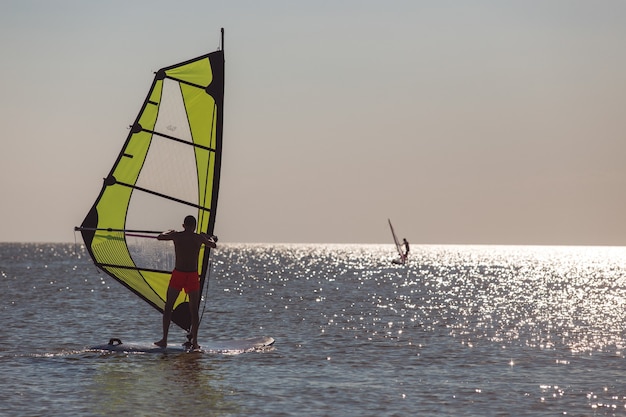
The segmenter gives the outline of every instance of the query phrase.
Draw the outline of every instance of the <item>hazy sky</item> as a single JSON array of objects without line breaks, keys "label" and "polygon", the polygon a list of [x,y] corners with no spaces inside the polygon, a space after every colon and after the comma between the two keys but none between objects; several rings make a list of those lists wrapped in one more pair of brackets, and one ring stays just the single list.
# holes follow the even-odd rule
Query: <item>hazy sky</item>
[{"label": "hazy sky", "polygon": [[414,243],[626,245],[626,2],[621,0],[473,1],[300,1],[100,1],[4,0],[0,9],[0,192],[0,241],[74,241],[73,226],[79,225],[96,198],[147,93],[156,69],[218,49],[220,27],[225,27],[226,83],[223,170],[216,231],[223,242],[391,243],[386,218],[391,218],[399,234]]}]

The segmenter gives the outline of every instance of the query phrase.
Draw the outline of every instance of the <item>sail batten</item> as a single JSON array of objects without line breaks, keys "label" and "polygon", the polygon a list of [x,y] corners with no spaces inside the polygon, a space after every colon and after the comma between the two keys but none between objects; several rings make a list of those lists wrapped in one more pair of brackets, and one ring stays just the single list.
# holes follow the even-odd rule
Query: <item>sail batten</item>
[{"label": "sail batten", "polygon": [[[97,267],[101,269],[157,310],[163,311],[171,271],[174,265],[172,242],[157,241],[156,235],[181,223],[186,214],[197,217],[197,232],[214,234],[221,165],[224,79],[224,54],[223,49],[163,68],[156,73],[147,95],[114,164],[105,180],[99,195],[78,230],[82,235],[87,249]],[[190,317],[184,292],[174,304],[173,321],[182,328],[188,330],[190,325]],[[198,261],[198,266],[203,286],[209,263],[210,248],[202,248]]]},{"label": "sail batten", "polygon": [[201,145],[196,143],[192,143],[180,138],[175,137],[164,133],[152,130],[145,129],[141,129],[144,131],[148,133],[160,136],[160,137],[168,139],[194,147],[200,149],[206,150],[212,152],[216,152],[217,150],[216,149]]},{"label": "sail batten", "polygon": [[142,230],[124,229],[102,228],[82,227],[75,227],[76,232],[77,231],[102,231],[115,232],[134,233],[157,234],[163,233],[161,232],[163,231]]},{"label": "sail batten", "polygon": [[97,265],[102,268],[122,269],[136,271],[141,272],[154,273],[158,273],[169,274],[172,272],[168,270],[155,269],[141,268],[131,266],[117,265],[102,263]]},{"label": "sail batten", "polygon": [[158,192],[122,182],[116,182],[120,185],[128,187],[138,191],[141,191],[149,194],[176,202],[195,208],[202,210],[210,211],[210,209],[202,205],[197,204],[192,202],[186,201],[164,194]]},{"label": "sail batten", "polygon": [[204,86],[183,80],[184,79],[180,79],[170,76],[166,75],[165,74],[164,79],[168,79],[183,84],[202,90],[206,91],[206,86]]}]

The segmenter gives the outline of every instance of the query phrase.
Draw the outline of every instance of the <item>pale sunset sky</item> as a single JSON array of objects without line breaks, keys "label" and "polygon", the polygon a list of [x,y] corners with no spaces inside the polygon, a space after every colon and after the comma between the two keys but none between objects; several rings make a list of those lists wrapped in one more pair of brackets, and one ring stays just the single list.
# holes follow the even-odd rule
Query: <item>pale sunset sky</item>
[{"label": "pale sunset sky", "polygon": [[626,2],[621,0],[340,1],[81,1],[7,0],[0,6],[0,144],[0,242],[74,242],[74,232],[95,200],[150,87],[155,70],[218,49],[220,28],[225,27],[226,82],[223,167],[216,227],[221,242],[309,243],[392,243],[386,219],[391,218],[399,235],[416,244],[626,245]]}]

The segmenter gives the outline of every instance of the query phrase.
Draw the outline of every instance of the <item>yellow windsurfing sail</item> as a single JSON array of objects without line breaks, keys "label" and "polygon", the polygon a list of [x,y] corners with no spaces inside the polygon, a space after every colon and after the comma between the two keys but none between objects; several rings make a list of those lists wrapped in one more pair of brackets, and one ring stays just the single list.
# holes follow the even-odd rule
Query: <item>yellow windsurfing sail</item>
[{"label": "yellow windsurfing sail", "polygon": [[[158,234],[181,224],[186,215],[194,215],[198,221],[197,231],[213,235],[216,216],[221,163],[224,87],[223,29],[222,47],[217,51],[177,64],[163,68],[156,73],[151,87],[118,157],[106,178],[98,197],[79,228],[88,251],[97,266],[155,308],[163,313],[170,275],[174,265],[171,242],[162,242],[155,239]],[[190,329],[190,315],[184,292],[181,293],[174,306],[172,321],[185,330]],[[209,264],[209,247],[200,251],[198,265],[203,291]]]}]

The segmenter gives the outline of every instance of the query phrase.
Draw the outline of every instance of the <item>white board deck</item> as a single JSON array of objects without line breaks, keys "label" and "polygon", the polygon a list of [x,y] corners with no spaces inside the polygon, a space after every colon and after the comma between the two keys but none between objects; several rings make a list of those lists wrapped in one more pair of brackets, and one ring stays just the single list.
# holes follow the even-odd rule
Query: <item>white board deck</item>
[{"label": "white board deck", "polygon": [[270,337],[262,336],[264,337],[258,337],[217,341],[212,341],[200,343],[201,347],[199,350],[190,350],[179,344],[170,344],[165,348],[158,347],[152,343],[138,342],[124,343],[126,342],[118,343],[119,339],[112,339],[109,343],[90,347],[89,350],[93,351],[135,353],[206,353],[237,354],[258,351],[270,350],[275,341]]}]

